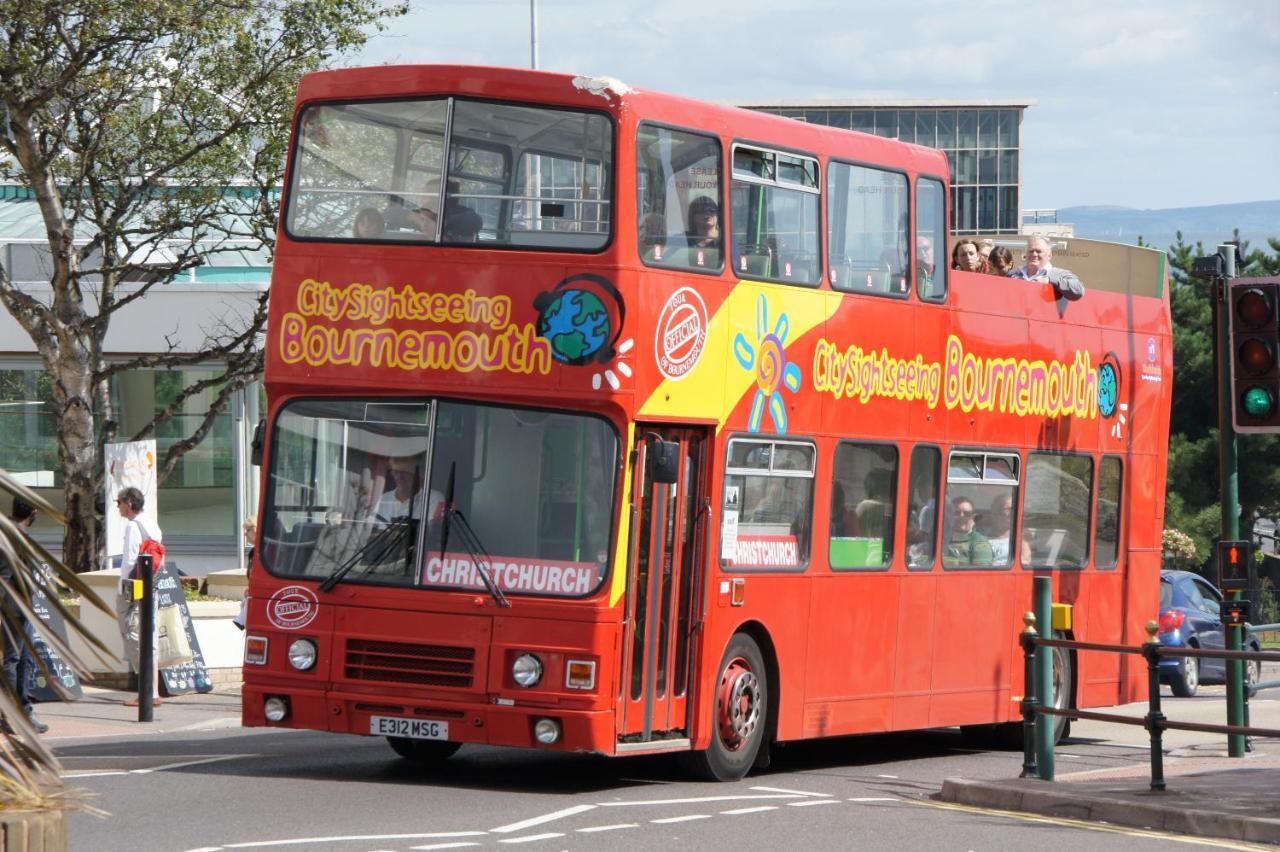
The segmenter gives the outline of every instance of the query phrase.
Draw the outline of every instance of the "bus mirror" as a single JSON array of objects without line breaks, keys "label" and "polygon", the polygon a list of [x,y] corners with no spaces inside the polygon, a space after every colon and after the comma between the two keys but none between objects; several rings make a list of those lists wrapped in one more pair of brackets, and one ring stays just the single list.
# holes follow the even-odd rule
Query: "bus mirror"
[{"label": "bus mirror", "polygon": [[265,429],[265,419],[258,422],[255,428],[250,447],[250,461],[253,466],[261,466],[263,459],[263,440]]},{"label": "bus mirror", "polygon": [[679,463],[679,443],[660,440],[655,440],[648,449],[647,460],[649,477],[654,484],[673,484],[677,482]]}]

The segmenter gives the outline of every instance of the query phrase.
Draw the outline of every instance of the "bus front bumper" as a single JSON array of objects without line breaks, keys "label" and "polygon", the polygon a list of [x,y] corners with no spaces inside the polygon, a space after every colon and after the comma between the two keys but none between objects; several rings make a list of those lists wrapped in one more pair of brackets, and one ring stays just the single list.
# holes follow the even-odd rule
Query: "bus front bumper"
[{"label": "bus front bumper", "polygon": [[[296,688],[292,686],[277,688],[245,684],[242,694],[242,724],[246,727],[273,727],[317,730],[350,734],[381,736],[393,731],[456,742],[611,755],[615,753],[613,714],[608,710],[567,709],[563,707],[440,701],[418,702],[400,697],[374,696],[348,692]],[[540,720],[554,720],[561,732],[557,741],[549,744],[538,741],[533,731]],[[287,712],[281,721],[269,721],[264,708],[269,698],[283,699]]]}]

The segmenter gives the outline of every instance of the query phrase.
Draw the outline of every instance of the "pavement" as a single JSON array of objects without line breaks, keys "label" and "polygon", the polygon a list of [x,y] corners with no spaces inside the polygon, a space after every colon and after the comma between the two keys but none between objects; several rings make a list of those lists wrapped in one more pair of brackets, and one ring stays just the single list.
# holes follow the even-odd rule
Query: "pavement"
[{"label": "pavement", "polygon": [[[1254,738],[1245,757],[1229,757],[1225,735],[1166,730],[1163,737],[1165,791],[1152,791],[1149,739],[1145,727],[1076,719],[1069,738],[1056,748],[1055,781],[1019,778],[1021,757],[1010,752],[1010,777],[978,780],[947,778],[937,799],[971,806],[1254,843],[1280,845],[1280,740]],[[1226,724],[1225,691],[1205,689],[1194,699],[1162,698],[1162,712],[1170,721]],[[1263,699],[1264,692],[1249,703],[1251,725],[1275,729],[1280,725],[1280,699]],[[1100,711],[1140,719],[1148,712],[1146,701]],[[1112,764],[1085,769],[1073,768],[1091,763]]]},{"label": "pavement", "polygon": [[139,708],[123,706],[125,699],[137,698],[136,693],[85,686],[83,698],[72,702],[48,702],[36,704],[34,711],[36,717],[50,728],[40,739],[55,749],[68,740],[76,739],[207,731],[238,727],[240,723],[240,684],[216,685],[214,692],[161,698],[161,706],[153,708],[153,719],[149,722],[138,722]]}]

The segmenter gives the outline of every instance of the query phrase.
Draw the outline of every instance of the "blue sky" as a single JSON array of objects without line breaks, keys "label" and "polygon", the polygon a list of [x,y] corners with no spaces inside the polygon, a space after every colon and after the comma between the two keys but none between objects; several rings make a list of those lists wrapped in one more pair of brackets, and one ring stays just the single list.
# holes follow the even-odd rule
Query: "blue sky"
[{"label": "blue sky", "polygon": [[[736,0],[538,0],[539,66],[547,70],[616,77],[630,85],[710,100],[849,98],[1033,98],[1023,122],[1023,207],[1047,207],[1093,204],[1156,208],[1280,199],[1280,0],[1108,0],[1045,3],[1028,0],[790,0],[784,3]],[[412,0],[412,11],[370,42],[354,64],[438,62],[529,67],[529,0]]]}]

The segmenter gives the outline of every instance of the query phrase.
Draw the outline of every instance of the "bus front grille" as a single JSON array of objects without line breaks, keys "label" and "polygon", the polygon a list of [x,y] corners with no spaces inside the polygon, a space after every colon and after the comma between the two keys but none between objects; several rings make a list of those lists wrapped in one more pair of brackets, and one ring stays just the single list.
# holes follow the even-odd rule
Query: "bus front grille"
[{"label": "bus front grille", "polygon": [[473,682],[475,649],[467,647],[416,644],[356,639],[347,642],[345,674],[348,679],[463,688],[470,688]]}]

